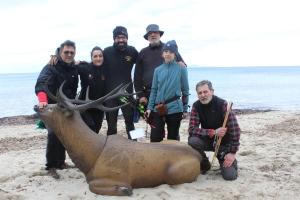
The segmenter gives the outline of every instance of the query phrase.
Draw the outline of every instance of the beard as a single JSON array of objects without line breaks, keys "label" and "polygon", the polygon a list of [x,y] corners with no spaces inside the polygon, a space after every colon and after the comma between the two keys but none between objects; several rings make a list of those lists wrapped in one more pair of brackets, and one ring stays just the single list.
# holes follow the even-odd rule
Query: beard
[{"label": "beard", "polygon": [[160,46],[160,40],[153,42],[150,43],[150,47],[156,47]]},{"label": "beard", "polygon": [[209,97],[200,99],[198,100],[203,104],[209,104],[211,102],[212,98],[212,96]]},{"label": "beard", "polygon": [[113,46],[117,49],[121,51],[127,50],[126,49],[128,45],[127,44],[127,42],[115,42]]}]

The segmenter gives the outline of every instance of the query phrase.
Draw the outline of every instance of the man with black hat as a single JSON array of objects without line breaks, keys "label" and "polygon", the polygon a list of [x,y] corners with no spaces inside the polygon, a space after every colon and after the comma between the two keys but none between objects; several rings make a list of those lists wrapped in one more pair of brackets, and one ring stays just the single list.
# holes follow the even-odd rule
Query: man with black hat
[{"label": "man with black hat", "polygon": [[[138,94],[139,102],[145,105],[147,104],[149,99],[152,82],[153,77],[154,69],[163,63],[162,53],[162,49],[164,44],[160,39],[164,32],[160,30],[158,24],[151,24],[147,26],[146,31],[144,38],[149,41],[149,45],[141,50],[139,54],[135,68],[134,77],[134,83],[135,91],[143,91],[142,93]],[[182,58],[179,53],[176,56],[176,61],[182,66],[186,66]]]},{"label": "man with black hat", "polygon": [[[107,93],[109,92],[122,83],[127,83],[132,82],[131,73],[133,66],[136,62],[138,56],[138,52],[134,47],[127,44],[128,39],[128,35],[126,27],[121,26],[117,26],[113,31],[113,36],[114,42],[113,46],[108,47],[104,49],[104,64],[106,77],[106,81]],[[133,108],[129,105],[121,108],[125,121],[127,134],[129,139],[131,139],[129,132],[135,129],[133,121]],[[108,128],[107,135],[117,134],[117,126],[118,110],[106,114],[107,124],[108,122]],[[108,107],[114,107],[123,103],[118,99],[114,99],[106,102]],[[133,88],[131,84],[127,90],[130,94],[133,92]]]}]

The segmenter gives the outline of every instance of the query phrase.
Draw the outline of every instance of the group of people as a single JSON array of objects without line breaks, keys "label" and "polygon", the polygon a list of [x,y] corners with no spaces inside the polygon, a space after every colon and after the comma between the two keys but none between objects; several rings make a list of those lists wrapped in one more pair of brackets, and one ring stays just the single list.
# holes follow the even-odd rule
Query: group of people
[{"label": "group of people", "polygon": [[[149,41],[149,45],[139,52],[132,46],[128,46],[128,33],[126,28],[118,25],[113,31],[113,45],[102,50],[98,45],[91,50],[91,62],[83,62],[75,63],[76,48],[75,43],[69,40],[62,43],[56,52],[56,61],[51,60],[41,71],[36,83],[35,92],[38,98],[40,108],[46,107],[48,103],[57,103],[48,97],[47,91],[55,94],[60,85],[66,80],[63,91],[68,98],[75,98],[80,77],[81,89],[79,99],[85,99],[87,95],[87,88],[89,88],[89,99],[94,100],[103,96],[122,83],[132,82],[131,73],[135,64],[134,79],[134,85],[130,85],[127,89],[127,93],[137,92],[137,102],[143,105],[146,109],[144,116],[148,123],[151,123],[150,142],[160,142],[165,137],[172,140],[180,140],[179,131],[181,120],[187,116],[189,95],[189,87],[187,69],[186,65],[178,51],[178,47],[174,39],[163,44],[160,37],[165,33],[155,24],[149,24],[146,29],[145,39]],[[189,126],[189,138],[188,143],[202,155],[201,169],[203,174],[210,169],[210,164],[204,151],[213,150],[215,146],[214,136],[223,137],[220,152],[217,157],[219,161],[223,178],[227,180],[233,180],[237,178],[237,162],[235,158],[235,154],[239,146],[240,130],[234,113],[230,112],[227,128],[221,128],[227,102],[214,96],[211,81],[202,81],[197,84],[196,89],[199,99],[193,104]],[[46,170],[66,168],[65,159],[65,150],[53,131],[46,124],[48,135],[46,154]],[[89,109],[81,114],[82,118],[89,127],[96,133],[100,131],[104,116],[103,110]],[[131,104],[121,108],[125,122],[128,139],[131,139],[130,131],[134,130],[134,108]],[[108,127],[107,135],[117,134],[117,128],[118,110],[111,112],[105,113]],[[113,107],[123,104],[122,99],[114,99],[105,102],[107,107]],[[165,124],[167,124],[167,132],[165,132]]]}]

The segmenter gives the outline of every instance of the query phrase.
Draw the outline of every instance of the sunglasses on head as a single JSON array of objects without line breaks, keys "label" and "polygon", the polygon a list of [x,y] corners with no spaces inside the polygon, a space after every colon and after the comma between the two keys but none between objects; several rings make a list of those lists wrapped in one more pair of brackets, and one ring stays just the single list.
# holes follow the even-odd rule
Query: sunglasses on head
[{"label": "sunglasses on head", "polygon": [[76,53],[73,51],[64,51],[63,54],[68,55],[69,54],[74,55]]}]

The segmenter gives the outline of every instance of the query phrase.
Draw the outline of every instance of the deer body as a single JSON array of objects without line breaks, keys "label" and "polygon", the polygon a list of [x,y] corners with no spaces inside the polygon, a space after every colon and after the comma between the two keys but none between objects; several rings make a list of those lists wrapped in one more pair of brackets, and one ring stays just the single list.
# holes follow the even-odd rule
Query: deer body
[{"label": "deer body", "polygon": [[[118,182],[121,187],[130,188],[154,187],[165,183],[171,185],[184,183],[194,181],[200,173],[200,155],[190,147],[186,145],[174,144],[152,143],[148,144],[135,142],[118,135],[108,136],[106,144],[102,152],[94,166],[87,175],[87,181],[89,182],[91,191],[102,194],[106,192],[116,195],[123,195],[124,191],[116,191],[115,186]],[[109,181],[105,183],[111,184],[111,191],[108,191],[107,184],[104,192],[102,186],[104,180]]]},{"label": "deer body", "polygon": [[78,111],[72,111],[72,114],[65,114],[65,110],[56,104],[50,104],[44,108],[34,107],[39,116],[55,133],[66,149],[70,157],[77,167],[85,174],[87,182],[91,191],[97,194],[106,195],[114,195],[123,196],[132,194],[132,188],[151,187],[166,183],[171,185],[185,183],[194,181],[200,173],[200,165],[201,157],[199,153],[186,144],[172,143],[173,144],[153,143],[148,144],[135,142],[118,135],[105,136],[100,134],[96,134],[91,130],[88,127],[81,118]]}]

